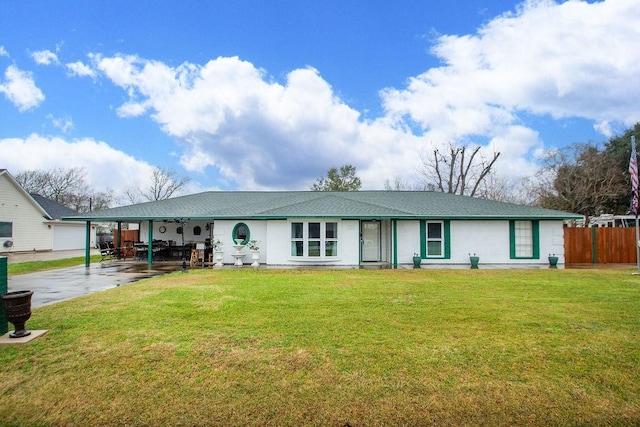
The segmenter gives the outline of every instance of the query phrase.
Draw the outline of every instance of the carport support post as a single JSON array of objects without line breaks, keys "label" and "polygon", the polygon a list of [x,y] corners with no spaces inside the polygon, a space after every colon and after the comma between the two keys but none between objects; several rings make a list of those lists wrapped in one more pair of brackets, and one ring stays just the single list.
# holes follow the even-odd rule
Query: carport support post
[{"label": "carport support post", "polygon": [[91,240],[91,222],[87,220],[86,224],[86,228],[85,253],[85,267],[89,267],[90,266],[90,262]]},{"label": "carport support post", "polygon": [[122,223],[123,222],[119,221],[117,223],[117,230],[115,246],[116,248],[116,253],[119,260],[121,257],[121,253],[122,243],[121,239]]},{"label": "carport support post", "polygon": [[153,220],[149,220],[148,223],[148,264],[150,265],[152,264],[153,256]]},{"label": "carport support post", "polygon": [[[8,268],[7,257],[2,256],[4,257],[0,257],[0,294],[6,294],[8,291]],[[8,331],[8,322],[7,322],[4,304],[0,304],[0,335],[5,335]]]}]

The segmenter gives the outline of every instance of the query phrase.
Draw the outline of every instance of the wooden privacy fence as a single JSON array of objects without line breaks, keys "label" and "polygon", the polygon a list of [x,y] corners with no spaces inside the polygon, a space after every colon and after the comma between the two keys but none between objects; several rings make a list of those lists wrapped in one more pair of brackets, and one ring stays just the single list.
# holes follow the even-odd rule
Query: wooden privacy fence
[{"label": "wooden privacy fence", "polygon": [[576,264],[591,263],[595,264],[618,263],[636,263],[636,241],[635,228],[631,227],[624,228],[618,227],[595,227],[591,228],[564,228],[565,264]]}]

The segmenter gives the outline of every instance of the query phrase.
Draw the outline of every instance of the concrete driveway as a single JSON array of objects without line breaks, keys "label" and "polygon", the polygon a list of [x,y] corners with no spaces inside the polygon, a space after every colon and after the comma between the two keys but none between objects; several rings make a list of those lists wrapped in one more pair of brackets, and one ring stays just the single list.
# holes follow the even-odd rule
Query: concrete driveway
[{"label": "concrete driveway", "polygon": [[[181,265],[173,264],[155,264],[150,267],[145,263],[107,261],[91,264],[88,269],[83,265],[75,267],[17,275],[8,277],[8,291],[33,290],[32,307],[34,308],[134,282],[145,278],[152,277],[181,269]],[[19,262],[83,256],[85,251],[65,251],[65,253],[45,252],[46,253],[11,254],[8,258],[9,264]]]}]

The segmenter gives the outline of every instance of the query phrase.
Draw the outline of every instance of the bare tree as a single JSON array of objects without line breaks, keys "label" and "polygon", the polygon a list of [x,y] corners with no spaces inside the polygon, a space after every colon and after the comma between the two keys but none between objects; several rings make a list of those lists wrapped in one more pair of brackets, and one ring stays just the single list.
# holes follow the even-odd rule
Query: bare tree
[{"label": "bare tree", "polygon": [[424,190],[420,186],[416,184],[412,184],[406,181],[399,177],[397,177],[392,180],[386,179],[384,183],[384,189],[390,191],[420,191]]},{"label": "bare tree", "polygon": [[189,178],[185,176],[178,176],[177,171],[155,167],[152,172],[151,181],[149,185],[145,187],[132,188],[125,191],[125,194],[131,203],[137,203],[141,201],[153,201],[162,200],[170,198],[190,182]]},{"label": "bare tree", "polygon": [[538,204],[544,207],[563,210],[584,215],[587,217],[604,213],[623,213],[628,207],[630,188],[628,181],[628,177],[619,165],[619,160],[612,151],[600,150],[597,146],[587,143],[570,146],[554,152],[550,152],[545,159],[541,178],[533,188]]},{"label": "bare tree", "polygon": [[113,191],[109,189],[104,192],[92,192],[86,182],[86,170],[83,168],[71,168],[67,169],[58,167],[48,170],[34,170],[24,171],[16,175],[16,179],[21,186],[29,193],[35,193],[75,210],[79,212],[86,212],[90,210],[100,209],[109,207],[114,201]]},{"label": "bare tree", "polygon": [[483,158],[481,151],[481,146],[472,147],[466,146],[461,146],[450,143],[446,153],[435,148],[429,157],[423,159],[423,164],[419,172],[422,176],[427,189],[455,194],[475,196],[481,184],[490,172],[500,153],[495,151],[490,159]]},{"label": "bare tree", "polygon": [[478,188],[476,196],[480,198],[504,202],[526,205],[531,205],[534,201],[527,191],[526,185],[528,182],[528,178],[523,178],[516,181],[511,181],[504,177],[500,176],[492,172],[487,175]]}]

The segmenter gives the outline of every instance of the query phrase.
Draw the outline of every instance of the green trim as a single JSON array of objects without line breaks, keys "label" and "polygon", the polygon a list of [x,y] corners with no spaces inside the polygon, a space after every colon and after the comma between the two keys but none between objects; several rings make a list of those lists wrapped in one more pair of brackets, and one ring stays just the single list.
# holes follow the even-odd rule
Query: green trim
[{"label": "green trim", "polygon": [[250,238],[250,229],[249,227],[246,223],[242,222],[238,222],[234,227],[232,231],[232,235],[231,236],[234,243],[237,236],[237,231],[241,226],[245,227],[247,231],[247,235],[245,239],[243,240],[241,244],[245,245],[249,242]]},{"label": "green trim", "polygon": [[397,220],[393,219],[392,222],[392,227],[393,237],[392,235],[393,243],[393,262],[394,268],[397,268],[398,264],[397,237]]},{"label": "green trim", "polygon": [[85,235],[86,233],[85,242],[85,267],[89,267],[90,265],[90,260],[91,252],[90,254],[91,246],[91,222],[87,220],[86,224]]},{"label": "green trim", "polygon": [[533,249],[533,259],[540,259],[540,240],[539,221],[533,219],[532,224]]},{"label": "green trim", "polygon": [[147,262],[150,266],[151,265],[153,261],[153,221],[149,219],[148,224],[148,253]]},{"label": "green trim", "polygon": [[427,258],[427,248],[426,227],[426,220],[420,220],[420,256],[423,260]]},{"label": "green trim", "polygon": [[515,224],[516,220],[510,220],[509,223],[510,256],[510,259],[540,259],[540,240],[539,221],[535,220],[531,220],[532,226],[532,257],[517,257],[516,254]]},{"label": "green trim", "polygon": [[515,232],[515,221],[510,219],[509,224],[509,231],[510,253],[510,259],[516,259],[516,253]]},{"label": "green trim", "polygon": [[445,251],[444,258],[446,259],[450,259],[451,257],[451,241],[450,220],[446,220],[444,221],[444,225]]},{"label": "green trim", "polygon": [[[421,258],[424,259],[451,259],[451,240],[450,219],[441,220],[443,219],[439,219],[437,220],[421,220],[420,222]],[[442,256],[437,256],[429,257],[427,254],[427,222],[440,222],[443,224],[442,237],[444,241],[444,251]]]}]

